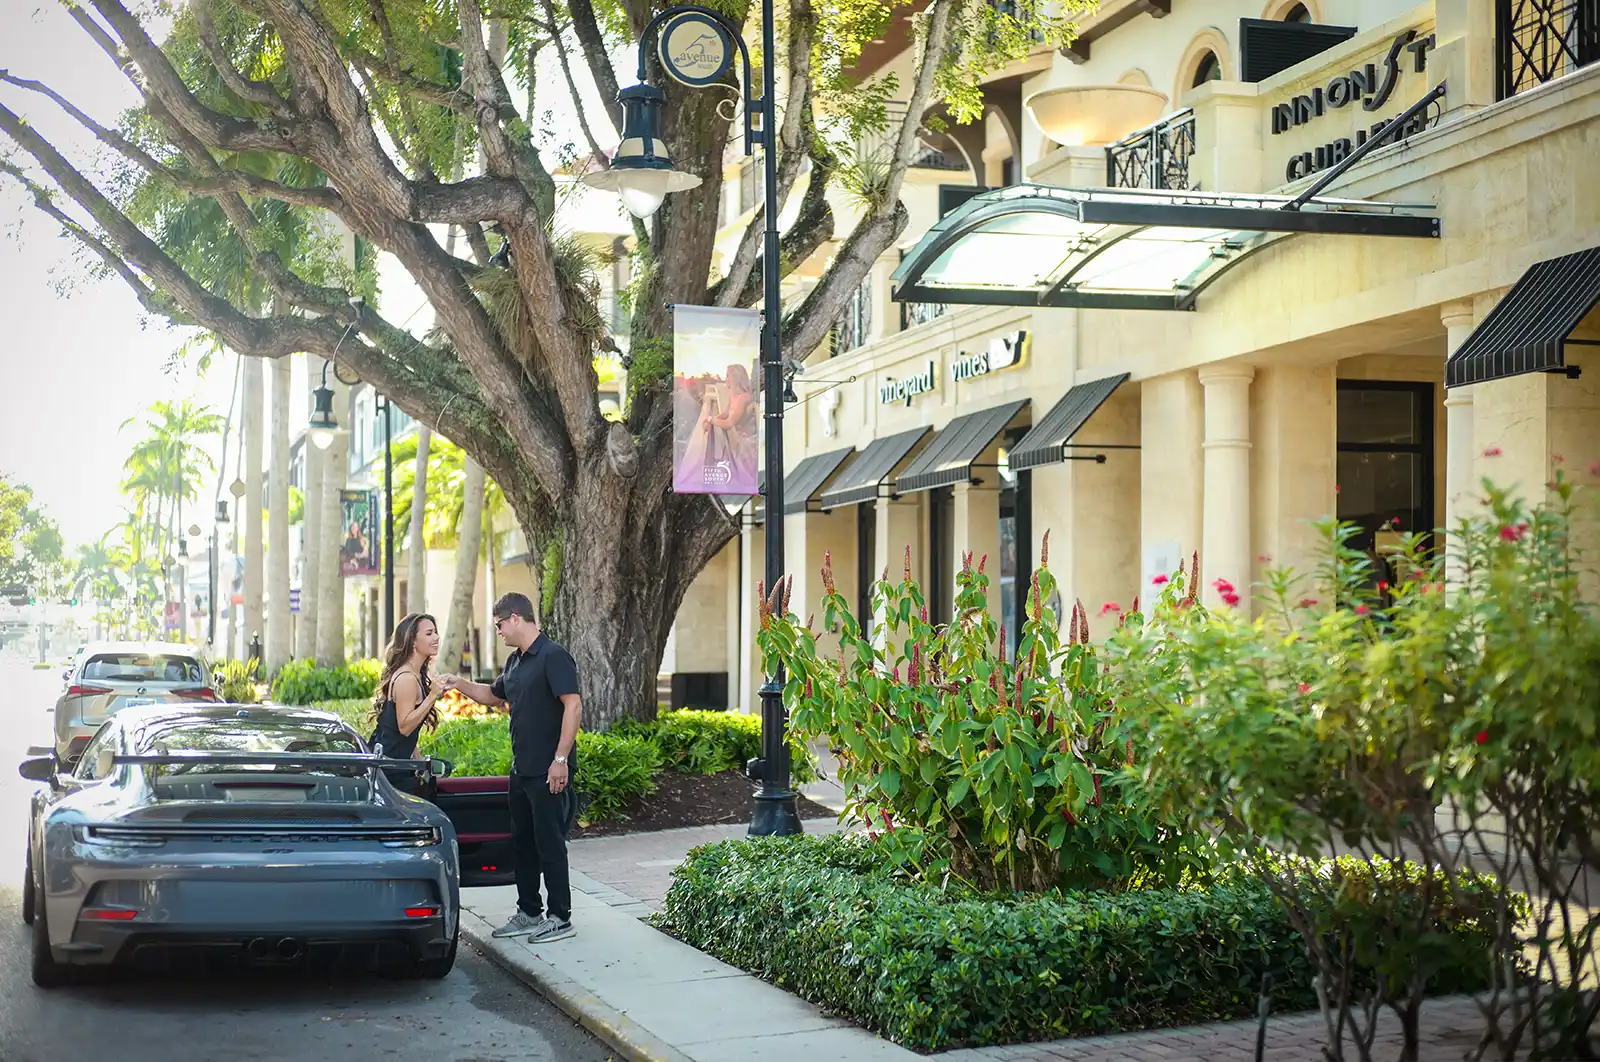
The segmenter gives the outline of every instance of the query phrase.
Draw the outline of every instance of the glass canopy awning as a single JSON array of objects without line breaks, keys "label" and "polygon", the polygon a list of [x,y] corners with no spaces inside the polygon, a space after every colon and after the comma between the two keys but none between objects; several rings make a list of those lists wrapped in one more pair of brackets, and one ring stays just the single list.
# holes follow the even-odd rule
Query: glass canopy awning
[{"label": "glass canopy awning", "polygon": [[1437,239],[1441,228],[1434,206],[1313,198],[1296,207],[1291,197],[1118,189],[1076,189],[1020,184],[976,195],[940,220],[907,254],[893,276],[896,302],[1130,309],[1192,310],[1200,292],[1244,258],[1284,236],[1301,233]]}]

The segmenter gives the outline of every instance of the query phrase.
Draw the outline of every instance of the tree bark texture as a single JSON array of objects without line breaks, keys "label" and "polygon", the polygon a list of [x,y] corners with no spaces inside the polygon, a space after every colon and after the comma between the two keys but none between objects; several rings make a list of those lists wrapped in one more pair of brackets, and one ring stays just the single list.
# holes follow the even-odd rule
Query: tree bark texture
[{"label": "tree bark texture", "polygon": [[455,558],[455,572],[440,654],[440,669],[447,673],[459,673],[462,663],[462,652],[470,633],[473,615],[473,601],[477,578],[486,485],[485,469],[469,458],[465,462],[462,505]]},{"label": "tree bark texture", "polygon": [[427,502],[428,470],[432,433],[427,424],[419,424],[417,432],[417,448],[407,543],[408,557],[408,590],[405,608],[408,613],[426,612],[426,587],[427,547],[425,539],[425,513]]},{"label": "tree bark texture", "polygon": [[[307,438],[302,443],[305,473],[299,584],[300,588],[300,610],[296,617],[295,658],[314,659],[317,652],[317,613],[323,518],[323,483],[324,453]],[[314,385],[320,371],[320,359],[306,357],[307,379]]]}]

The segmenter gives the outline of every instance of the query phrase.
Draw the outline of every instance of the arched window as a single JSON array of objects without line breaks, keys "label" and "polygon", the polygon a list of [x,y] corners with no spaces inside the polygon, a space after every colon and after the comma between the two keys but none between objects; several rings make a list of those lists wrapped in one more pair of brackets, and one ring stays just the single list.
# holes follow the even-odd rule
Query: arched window
[{"label": "arched window", "polygon": [[1291,23],[1299,23],[1308,24],[1313,21],[1311,13],[1304,3],[1297,3],[1287,11],[1283,17],[1283,21]]},{"label": "arched window", "polygon": [[1221,62],[1214,51],[1207,51],[1200,59],[1196,67],[1191,87],[1198,87],[1208,82],[1223,79]]}]

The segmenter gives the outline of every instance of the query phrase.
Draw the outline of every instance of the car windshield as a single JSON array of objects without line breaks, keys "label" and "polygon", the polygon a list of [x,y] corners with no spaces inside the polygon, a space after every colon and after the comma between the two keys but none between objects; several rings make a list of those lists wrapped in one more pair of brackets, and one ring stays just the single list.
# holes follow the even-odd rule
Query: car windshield
[{"label": "car windshield", "polygon": [[192,657],[174,655],[112,652],[97,654],[89,659],[84,666],[82,678],[87,681],[144,683],[176,683],[203,684],[203,672],[198,662]]},{"label": "car windshield", "polygon": [[[214,719],[163,720],[141,728],[134,742],[141,754],[154,755],[191,752],[353,754],[362,752],[358,737],[341,723],[239,717]],[[267,764],[198,764],[163,765],[153,768],[158,774],[201,774],[275,770],[292,773],[314,773],[353,776],[363,773],[362,767],[308,768]]]}]

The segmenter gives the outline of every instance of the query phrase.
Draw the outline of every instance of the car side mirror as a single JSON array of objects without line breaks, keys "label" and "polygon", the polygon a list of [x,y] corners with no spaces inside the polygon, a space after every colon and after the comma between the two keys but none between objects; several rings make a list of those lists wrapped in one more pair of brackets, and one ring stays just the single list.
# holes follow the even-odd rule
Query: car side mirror
[{"label": "car side mirror", "polygon": [[53,782],[57,772],[57,766],[54,754],[46,756],[35,756],[24,760],[20,763],[18,768],[20,776],[27,780],[37,782]]}]

